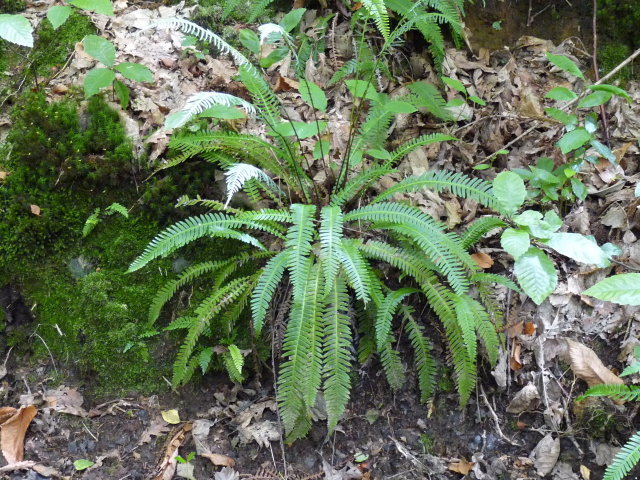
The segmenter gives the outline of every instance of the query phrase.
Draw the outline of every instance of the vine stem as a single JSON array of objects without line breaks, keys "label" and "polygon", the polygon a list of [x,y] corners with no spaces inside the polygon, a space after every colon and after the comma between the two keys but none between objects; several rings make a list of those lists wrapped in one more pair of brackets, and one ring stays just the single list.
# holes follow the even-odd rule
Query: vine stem
[{"label": "vine stem", "polygon": [[[606,75],[594,83],[595,86],[603,83],[611,78],[640,55],[640,48],[639,48]],[[494,157],[502,150],[509,148],[520,140],[528,135],[540,126],[542,122],[536,121],[535,123],[521,134],[487,157],[477,162],[478,163],[488,160]],[[581,98],[577,97],[566,104],[561,110],[566,110]]]}]

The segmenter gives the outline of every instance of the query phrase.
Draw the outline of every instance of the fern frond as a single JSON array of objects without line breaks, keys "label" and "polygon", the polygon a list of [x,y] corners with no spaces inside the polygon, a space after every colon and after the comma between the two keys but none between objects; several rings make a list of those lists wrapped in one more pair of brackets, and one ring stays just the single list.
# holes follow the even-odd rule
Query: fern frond
[{"label": "fern frond", "polygon": [[343,229],[343,214],[338,206],[328,206],[321,209],[321,222],[319,230],[319,236],[321,244],[320,251],[320,258],[325,279],[325,292],[333,291],[333,285],[336,279],[340,265],[340,261],[338,253],[340,251]]},{"label": "fern frond", "polygon": [[330,205],[341,206],[355,198],[359,193],[364,192],[367,187],[378,180],[385,175],[393,173],[393,169],[377,166],[378,167],[368,168],[360,172],[359,174],[347,181],[344,187],[332,194]]},{"label": "fern frond", "polygon": [[372,18],[378,30],[385,40],[388,39],[390,34],[389,19],[386,5],[384,0],[363,0],[362,4]]},{"label": "fern frond", "polygon": [[625,368],[620,375],[622,377],[640,373],[640,361],[635,361],[635,362]]},{"label": "fern frond", "polygon": [[200,206],[216,211],[225,211],[229,213],[238,214],[242,213],[242,210],[237,209],[233,208],[225,208],[225,205],[221,202],[216,200],[206,199],[201,198],[199,194],[195,198],[191,198],[187,195],[183,195],[177,199],[175,206],[177,208],[189,206]]},{"label": "fern frond", "polygon": [[312,247],[312,241],[314,237],[315,231],[314,219],[316,211],[316,206],[312,205],[294,204],[290,206],[291,212],[292,224],[287,233],[285,246],[290,253],[288,257],[288,267],[293,285],[294,301],[304,289],[306,284],[306,279],[303,274],[306,270],[309,257]]},{"label": "fern frond", "polygon": [[392,334],[390,334],[386,342],[382,346],[382,348],[378,348],[381,363],[388,382],[393,391],[397,391],[404,385],[405,379],[405,370],[401,360],[399,352],[393,348],[394,339]]},{"label": "fern frond", "polygon": [[602,384],[598,385],[595,385],[589,388],[584,394],[577,398],[578,402],[588,397],[607,397],[615,400],[624,401],[636,401],[640,400],[640,386],[635,385],[613,384]]},{"label": "fern frond", "polygon": [[100,219],[99,214],[100,216],[100,208],[96,208],[86,220],[82,232],[82,237],[87,237],[94,229],[98,224]]},{"label": "fern frond", "polygon": [[460,139],[449,135],[438,133],[434,133],[421,136],[408,141],[401,145],[391,153],[391,157],[385,162],[384,167],[390,167],[395,166],[397,162],[414,151],[421,147],[435,143],[447,141],[455,141]]},{"label": "fern frond", "polygon": [[188,370],[187,368],[197,341],[207,327],[211,319],[220,312],[227,307],[244,291],[250,287],[251,283],[251,277],[247,276],[233,280],[223,287],[217,290],[199,304],[194,313],[193,322],[190,326],[183,344],[180,348],[175,362],[173,368],[173,373],[172,384],[175,388],[183,384]]},{"label": "fern frond", "polygon": [[171,331],[191,328],[192,325],[194,325],[198,318],[190,316],[186,317],[179,317],[174,320],[168,325],[163,329],[166,331]]},{"label": "fern frond", "polygon": [[329,432],[333,431],[344,411],[349,398],[350,390],[350,371],[352,359],[351,350],[351,340],[350,321],[348,309],[349,305],[349,299],[345,283],[342,278],[337,278],[327,296],[326,301],[326,307],[323,314],[323,375],[324,381],[323,390],[326,406]]},{"label": "fern frond", "polygon": [[421,394],[420,398],[421,402],[426,403],[433,396],[435,388],[436,380],[435,376],[436,372],[436,363],[431,353],[432,347],[430,342],[424,334],[423,327],[416,322],[410,309],[406,307],[402,309],[404,317],[406,321],[406,328],[414,353],[416,366],[418,374],[418,381],[419,389]]},{"label": "fern frond", "polygon": [[481,238],[492,230],[499,228],[505,227],[506,225],[502,220],[497,217],[490,216],[486,216],[477,219],[468,226],[462,234],[462,244],[465,249],[468,249],[475,245]]},{"label": "fern frond", "polygon": [[241,2],[243,0],[225,0],[224,5],[224,7],[222,15],[222,20],[225,20],[236,8]]},{"label": "fern frond", "polygon": [[636,432],[625,444],[614,458],[613,462],[608,466],[603,477],[603,480],[622,480],[640,461],[640,432]]},{"label": "fern frond", "polygon": [[[154,259],[168,255],[179,248],[205,236],[224,236],[235,229],[243,226],[254,229],[265,231],[279,237],[281,236],[279,232],[266,224],[260,222],[240,219],[220,213],[210,213],[202,215],[195,216],[179,222],[169,227],[156,236],[148,245],[140,256],[135,259],[130,266],[128,272],[132,272],[141,268]],[[251,238],[245,237],[238,237],[239,240],[252,242]],[[239,236],[242,232],[236,232]]]},{"label": "fern frond", "polygon": [[271,4],[273,0],[259,0],[253,3],[252,8],[247,19],[247,23],[253,23],[259,16],[263,14],[267,7]]},{"label": "fern frond", "polygon": [[352,58],[343,64],[333,75],[329,81],[327,85],[329,87],[341,81],[345,78],[355,73],[357,69],[359,62],[358,58]]},{"label": "fern frond", "polygon": [[245,220],[252,220],[256,221],[267,222],[275,228],[277,228],[277,223],[292,223],[290,211],[283,209],[261,209],[254,211],[244,211],[236,216],[239,218]]},{"label": "fern frond", "polygon": [[357,302],[355,312],[358,336],[357,355],[357,359],[360,364],[363,365],[376,353],[375,330],[374,325],[374,314],[373,309],[367,307],[361,302]]},{"label": "fern frond", "polygon": [[201,350],[197,357],[197,361],[203,375],[207,372],[213,356],[213,347],[208,347]]},{"label": "fern frond", "polygon": [[376,342],[378,346],[378,349],[382,349],[388,340],[391,331],[391,327],[393,316],[404,298],[418,291],[416,288],[402,288],[397,290],[389,292],[385,297],[377,311],[375,320]]},{"label": "fern frond", "polygon": [[461,296],[457,295],[454,299],[454,303],[457,320],[466,349],[467,347],[468,356],[475,359],[477,356],[477,345],[475,309],[473,303],[472,305],[473,300],[467,296]]},{"label": "fern frond", "polygon": [[366,258],[371,258],[383,261],[398,269],[403,273],[415,279],[418,283],[422,283],[431,277],[432,267],[430,263],[425,262],[424,256],[419,257],[410,254],[405,250],[380,241],[369,241],[359,246],[360,250]]},{"label": "fern frond", "polygon": [[239,106],[245,111],[247,115],[254,116],[256,113],[256,109],[252,104],[241,98],[228,94],[220,92],[197,92],[189,97],[182,108],[174,112],[167,117],[166,124],[167,128],[178,128],[184,125],[196,116],[211,107],[217,105],[222,105],[230,107]]},{"label": "fern frond", "polygon": [[253,321],[256,334],[260,335],[269,306],[277,287],[281,280],[286,266],[289,261],[289,257],[290,251],[284,250],[271,259],[264,268],[260,276],[256,287],[253,292],[251,303]]},{"label": "fern frond", "polygon": [[408,89],[417,97],[411,102],[418,107],[424,108],[435,117],[441,120],[448,121],[453,120],[452,114],[450,112],[447,108],[446,101],[436,87],[428,83],[421,81],[409,85]]},{"label": "fern frond", "polygon": [[244,163],[238,163],[233,165],[225,172],[227,191],[227,199],[225,205],[226,208],[235,194],[241,190],[246,182],[252,179],[257,179],[271,191],[278,196],[283,196],[284,194],[271,178],[264,172],[255,166]]},{"label": "fern frond", "polygon": [[125,218],[129,218],[129,212],[126,207],[125,207],[119,203],[115,202],[105,208],[105,212],[107,215],[111,215],[117,213],[120,215]]},{"label": "fern frond", "polygon": [[497,284],[502,285],[511,290],[518,293],[522,293],[522,291],[518,285],[510,279],[501,275],[479,272],[472,274],[471,279],[474,283],[479,283],[489,285],[496,283]]},{"label": "fern frond", "polygon": [[280,122],[280,112],[279,114],[280,103],[267,82],[260,76],[256,77],[248,67],[242,66],[239,71],[240,79],[251,95],[253,101],[259,112],[261,117],[264,119],[268,126],[272,127]]},{"label": "fern frond", "polygon": [[238,383],[242,383],[244,379],[243,378],[242,371],[244,364],[244,358],[240,350],[236,345],[233,344],[228,346],[228,352],[224,352],[222,355],[223,361],[230,379],[234,382]]},{"label": "fern frond", "polygon": [[429,189],[438,192],[449,191],[453,194],[459,197],[473,199],[482,205],[499,212],[501,208],[493,192],[491,184],[479,178],[473,178],[461,173],[445,171],[431,171],[419,176],[410,176],[378,195],[373,202],[379,202],[391,197],[396,194],[416,191],[424,189]]},{"label": "fern frond", "polygon": [[349,286],[356,292],[356,298],[360,300],[366,304],[370,300],[371,296],[369,277],[369,272],[367,268],[367,263],[358,249],[358,243],[349,239],[343,239],[337,253],[340,263],[343,267]]}]

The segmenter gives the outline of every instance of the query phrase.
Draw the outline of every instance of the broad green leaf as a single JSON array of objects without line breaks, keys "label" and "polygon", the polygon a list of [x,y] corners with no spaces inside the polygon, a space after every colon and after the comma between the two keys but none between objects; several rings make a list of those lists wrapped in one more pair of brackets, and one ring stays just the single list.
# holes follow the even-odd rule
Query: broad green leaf
[{"label": "broad green leaf", "polygon": [[589,89],[593,91],[605,91],[610,93],[624,98],[631,103],[631,99],[626,91],[618,87],[612,85],[606,84],[602,84],[600,85],[591,85],[587,87]]},{"label": "broad green leaf", "polygon": [[596,140],[591,140],[590,144],[597,152],[613,164],[615,164],[617,160],[616,157],[611,150],[607,146]]},{"label": "broad green leaf", "polygon": [[566,126],[572,126],[577,124],[578,120],[577,115],[569,114],[560,109],[556,108],[546,108],[545,112],[547,115],[555,120],[560,122]]},{"label": "broad green leaf", "polygon": [[539,306],[557,287],[557,272],[552,262],[543,251],[532,246],[525,254],[521,256],[515,261],[514,270],[519,283],[527,295]]},{"label": "broad green leaf", "polygon": [[0,38],[12,43],[22,46],[29,47],[33,47],[33,28],[30,22],[26,18],[21,15],[0,14]]},{"label": "broad green leaf", "polygon": [[475,103],[482,106],[486,106],[486,102],[480,98],[474,95],[473,95],[468,98],[468,99],[474,103]]},{"label": "broad green leaf", "polygon": [[[622,253],[622,249],[616,245],[608,242],[608,243],[603,244],[601,247],[602,251],[604,252],[608,259],[610,259],[615,256],[621,255]],[[592,240],[595,242],[595,239]]]},{"label": "broad green leaf", "polygon": [[519,229],[507,228],[503,233],[500,240],[502,248],[516,259],[526,253],[530,247],[530,238],[527,232]]},{"label": "broad green leaf", "polygon": [[567,72],[571,74],[584,80],[584,76],[578,67],[572,60],[565,56],[561,55],[555,55],[548,52],[547,51],[546,55],[549,61],[562,70]]},{"label": "broad green leaf", "polygon": [[95,12],[100,14],[112,16],[114,14],[113,7],[111,0],[70,0],[66,2],[81,9]]},{"label": "broad green leaf", "polygon": [[526,190],[524,182],[520,176],[513,172],[507,171],[503,171],[493,180],[493,192],[501,206],[509,213],[515,213],[523,203],[526,197]]},{"label": "broad green leaf", "polygon": [[147,82],[145,83],[153,82],[154,79],[153,74],[150,69],[145,66],[140,64],[127,62],[123,62],[115,66],[115,70],[122,74],[127,79],[139,82]]},{"label": "broad green leaf", "polygon": [[82,41],[84,49],[86,53],[106,66],[112,67],[115,61],[116,55],[116,50],[114,45],[107,40],[99,36],[90,34],[84,37],[83,41]]},{"label": "broad green leaf", "polygon": [[321,88],[315,83],[304,80],[300,80],[299,92],[303,99],[303,100],[316,109],[320,111],[325,111],[327,107],[327,99],[325,94]]},{"label": "broad green leaf", "polygon": [[311,122],[307,123],[303,122],[291,121],[293,122],[283,122],[275,126],[274,126],[272,134],[275,132],[283,136],[295,136],[300,139],[303,139],[318,135],[326,129],[327,125],[326,121]]},{"label": "broad green leaf", "polygon": [[207,118],[215,118],[228,120],[245,118],[247,116],[242,109],[236,107],[218,104],[211,107],[198,114],[198,117]]},{"label": "broad green leaf", "polygon": [[446,104],[447,107],[451,107],[454,108],[459,107],[465,104],[465,101],[462,99],[457,97],[448,101]]},{"label": "broad green leaf", "polygon": [[122,108],[126,111],[129,101],[130,91],[128,87],[123,83],[116,79],[113,84],[115,93],[119,100]]},{"label": "broad green leaf", "polygon": [[306,10],[305,8],[299,8],[292,10],[283,17],[279,24],[286,32],[289,32],[295,28],[300,22]]},{"label": "broad green leaf", "polygon": [[85,75],[84,82],[85,97],[88,98],[98,93],[103,88],[105,88],[111,85],[115,79],[115,75],[112,70],[104,68],[94,68]]},{"label": "broad green leaf", "polygon": [[547,239],[562,226],[562,221],[555,212],[551,211],[548,212],[543,216],[540,212],[532,210],[527,210],[513,219],[516,224],[528,228],[531,235],[540,239]]},{"label": "broad green leaf", "polygon": [[558,141],[556,145],[560,148],[563,154],[566,154],[584,145],[592,139],[592,135],[584,128],[577,128],[567,133]]},{"label": "broad green leaf", "polygon": [[555,87],[548,92],[544,97],[559,101],[569,101],[575,99],[577,96],[573,91],[565,87]]},{"label": "broad green leaf", "polygon": [[441,79],[446,85],[455,90],[466,95],[467,94],[467,90],[465,86],[459,80],[448,77],[441,77]]},{"label": "broad green leaf", "polygon": [[576,178],[571,178],[571,184],[572,190],[574,194],[578,199],[583,200],[587,197],[588,191],[586,187],[582,181]]},{"label": "broad green leaf", "polygon": [[357,98],[365,98],[377,102],[379,101],[379,94],[376,92],[375,87],[372,83],[362,80],[351,79],[344,82],[352,95]]},{"label": "broad green leaf", "polygon": [[247,29],[241,29],[239,33],[239,40],[243,46],[256,56],[260,55],[260,42],[259,38],[257,34],[251,30]]},{"label": "broad green leaf", "polygon": [[605,103],[610,100],[613,95],[609,92],[605,91],[595,91],[594,93],[590,94],[581,100],[578,104],[578,108],[590,108],[599,106]]},{"label": "broad green leaf", "polygon": [[260,59],[260,66],[263,68],[268,68],[274,64],[285,58],[289,53],[289,49],[285,46],[281,46],[272,51],[267,57]]},{"label": "broad green leaf", "polygon": [[86,459],[78,459],[73,462],[74,467],[76,471],[81,471],[86,469],[94,465],[94,462]]},{"label": "broad green leaf", "polygon": [[49,8],[47,12],[47,17],[52,25],[54,30],[57,30],[60,26],[64,24],[70,15],[72,11],[71,7],[65,6],[56,5]]},{"label": "broad green leaf", "polygon": [[391,154],[389,151],[382,149],[371,149],[366,151],[366,155],[367,154],[374,158],[383,160],[387,160],[391,159]]},{"label": "broad green leaf", "polygon": [[313,157],[315,161],[329,154],[331,147],[331,142],[324,140],[320,140],[315,143],[313,153]]},{"label": "broad green leaf", "polygon": [[609,265],[608,255],[592,240],[580,234],[574,233],[553,233],[546,242],[547,245],[563,255],[581,263],[595,265],[599,267],[604,267]]},{"label": "broad green leaf", "polygon": [[605,301],[609,301],[625,305],[631,305],[636,306],[640,305],[640,273],[628,273],[611,276],[599,282],[582,293]]}]

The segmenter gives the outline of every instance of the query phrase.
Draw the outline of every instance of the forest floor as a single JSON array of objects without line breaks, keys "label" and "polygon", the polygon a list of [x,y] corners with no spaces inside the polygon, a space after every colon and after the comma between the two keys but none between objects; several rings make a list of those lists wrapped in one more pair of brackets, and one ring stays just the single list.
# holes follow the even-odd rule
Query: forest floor
[{"label": "forest floor", "polygon": [[[236,386],[221,376],[211,375],[174,393],[103,399],[82,396],[91,389],[90,379],[76,377],[73,368],[46,357],[37,368],[24,368],[22,359],[8,351],[0,392],[4,405],[34,405],[39,411],[31,423],[25,421],[24,463],[1,471],[7,478],[31,480],[63,477],[102,480],[171,479],[174,467],[182,478],[226,480],[247,479],[381,479],[462,478],[465,474],[480,480],[550,477],[555,480],[598,479],[622,443],[640,427],[636,406],[601,400],[578,403],[574,399],[587,388],[569,357],[571,349],[582,349],[588,368],[598,362],[618,373],[632,360],[634,347],[639,345],[640,309],[618,306],[581,296],[581,292],[610,273],[640,269],[640,199],[633,194],[640,177],[639,151],[636,139],[640,137],[640,86],[628,84],[631,104],[616,98],[607,105],[608,132],[617,163],[601,162],[585,170],[583,180],[589,192],[586,202],[562,206],[566,229],[621,246],[620,265],[595,271],[557,257],[561,277],[555,293],[539,308],[523,296],[503,294],[501,300],[507,318],[506,347],[496,368],[481,368],[476,394],[464,409],[459,409],[457,393],[446,369],[447,357],[443,344],[435,346],[442,369],[435,399],[423,406],[411,377],[402,391],[392,393],[376,364],[364,365],[354,376],[352,400],[335,434],[328,436],[322,421],[315,424],[308,438],[287,446],[282,440],[272,380],[267,376]],[[442,168],[488,177],[505,169],[524,168],[544,156],[564,161],[555,145],[563,125],[544,122],[545,92],[558,85],[580,90],[578,80],[551,71],[544,52],[568,55],[587,70],[591,62],[582,45],[569,40],[556,45],[545,39],[524,36],[511,49],[448,50],[443,74],[463,81],[471,92],[486,101],[486,107],[462,107],[458,124],[442,124],[425,115],[400,117],[394,125],[394,142],[443,130],[463,140],[419,150],[410,155],[402,168],[407,175]],[[189,94],[204,90],[234,90],[233,67],[227,58],[206,56],[203,61],[181,53],[181,37],[178,33],[150,32],[132,37],[124,32],[137,31],[150,17],[175,15],[175,7],[157,10],[125,9],[112,21],[97,15],[93,22],[116,43],[119,59],[141,61],[155,72],[156,84],[136,88],[125,122],[139,149],[151,144],[151,160],[162,158],[169,136],[158,128],[166,112],[181,105]],[[407,198],[453,228],[467,223],[482,214],[477,205],[451,196],[412,192]],[[424,51],[406,51],[391,68],[393,79],[380,79],[383,91],[399,94],[408,81],[440,82]],[[349,21],[340,20],[332,27],[329,53],[307,72],[316,83],[325,84],[350,50]],[[292,120],[306,120],[311,114],[292,87],[286,63],[269,69],[274,84],[278,84]],[[93,62],[79,50],[47,87],[52,97],[64,95],[63,86],[77,84]],[[347,130],[351,100],[342,88],[330,90],[330,130],[338,136]],[[508,274],[511,262],[495,235],[485,239],[477,250],[489,259],[486,272]],[[471,169],[504,147],[510,154],[496,157],[487,171]],[[440,328],[425,308],[421,317],[434,333]],[[92,465],[77,472],[73,462],[88,459]],[[192,451],[198,454],[187,463],[176,463],[176,450],[186,460]],[[312,26],[313,14],[304,21]]]}]

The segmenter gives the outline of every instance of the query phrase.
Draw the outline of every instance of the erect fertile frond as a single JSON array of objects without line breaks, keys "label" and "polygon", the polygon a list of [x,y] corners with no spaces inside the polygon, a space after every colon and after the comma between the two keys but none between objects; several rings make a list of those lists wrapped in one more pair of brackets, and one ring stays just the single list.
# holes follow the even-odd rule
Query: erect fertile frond
[{"label": "erect fertile frond", "polygon": [[433,357],[431,353],[432,349],[431,344],[423,332],[423,327],[416,322],[412,314],[412,308],[401,306],[404,317],[406,321],[406,327],[414,353],[416,366],[418,373],[418,383],[421,395],[420,398],[421,402],[426,403],[433,396],[436,382],[435,373],[436,375],[436,365]]},{"label": "erect fertile frond", "polygon": [[333,431],[342,414],[349,399],[350,385],[350,371],[352,359],[351,350],[351,338],[350,321],[348,309],[349,305],[349,298],[344,280],[338,276],[328,294],[326,300],[326,307],[323,314],[323,374],[324,382],[323,389],[328,421],[329,432]]},{"label": "erect fertile frond", "polygon": [[[260,222],[239,219],[220,213],[210,213],[202,215],[195,216],[179,222],[169,227],[160,233],[151,241],[142,254],[133,261],[129,268],[128,272],[134,272],[156,258],[168,255],[177,249],[204,236],[222,236],[230,231],[243,226],[254,229],[266,231],[276,236],[280,236],[278,231]],[[243,241],[251,241],[248,237],[237,238]],[[235,231],[239,236],[243,233]]]},{"label": "erect fertile frond", "polygon": [[286,266],[289,260],[288,255],[290,254],[290,250],[284,250],[271,259],[263,269],[252,295],[251,304],[254,327],[257,335],[260,335],[269,306],[278,285],[282,278]]},{"label": "erect fertile frond", "polygon": [[385,297],[378,309],[376,315],[375,325],[376,335],[376,341],[379,350],[382,349],[387,342],[390,334],[393,317],[398,307],[404,298],[418,291],[416,288],[402,288],[401,289],[389,292]]},{"label": "erect fertile frond", "polygon": [[173,367],[173,375],[172,384],[174,388],[180,386],[185,379],[188,364],[198,339],[203,332],[208,326],[210,320],[220,312],[234,302],[245,290],[249,289],[252,284],[253,276],[246,276],[234,280],[214,292],[204,300],[200,304],[195,310],[192,324],[190,326],[184,342],[180,349]]},{"label": "erect fertile frond", "polygon": [[288,259],[288,266],[293,286],[294,300],[298,297],[304,289],[306,284],[306,279],[303,274],[306,271],[309,258],[315,233],[315,227],[314,223],[316,211],[316,206],[311,205],[294,204],[290,206],[291,211],[292,225],[287,232],[285,246],[290,252]]},{"label": "erect fertile frond", "polygon": [[434,133],[430,134],[426,134],[408,141],[401,145],[392,152],[390,158],[386,160],[384,165],[387,167],[391,167],[396,165],[396,163],[410,153],[423,146],[445,141],[452,141],[459,140],[458,138],[448,135],[440,133]]},{"label": "erect fertile frond", "polygon": [[321,224],[319,230],[319,235],[321,243],[320,258],[325,279],[325,292],[331,291],[337,275],[340,264],[339,252],[341,247],[343,228],[343,215],[339,206],[327,206],[322,208],[321,213]]},{"label": "erect fertile frond", "polygon": [[247,181],[253,179],[257,179],[271,191],[278,196],[282,196],[285,194],[282,191],[268,175],[260,169],[252,165],[244,163],[238,163],[233,165],[225,172],[227,191],[227,197],[225,207],[227,207],[235,194],[239,192]]},{"label": "erect fertile frond", "polygon": [[371,168],[367,168],[354,177],[347,181],[344,187],[332,194],[330,205],[341,206],[355,198],[359,193],[364,192],[367,187],[378,180],[385,175],[393,172],[393,169],[378,166]]},{"label": "erect fertile frond", "polygon": [[603,477],[603,480],[622,480],[640,461],[640,432],[636,432],[624,445],[614,458],[612,463],[607,468]]},{"label": "erect fertile frond", "polygon": [[199,114],[215,105],[232,106],[240,106],[247,114],[252,116],[256,114],[256,109],[252,104],[241,98],[229,94],[218,92],[199,92],[190,96],[183,107],[169,115],[166,120],[165,128],[174,129],[182,126]]},{"label": "erect fertile frond", "polygon": [[343,267],[349,286],[356,292],[356,298],[362,301],[366,304],[370,298],[370,285],[369,272],[367,268],[367,263],[362,256],[358,249],[358,242],[347,239],[343,239],[340,247],[337,253],[340,262]]},{"label": "erect fertile frond", "polygon": [[273,255],[271,252],[259,252],[257,253],[244,253],[225,260],[204,262],[193,265],[187,268],[175,279],[168,282],[157,291],[150,304],[147,326],[151,327],[158,318],[163,307],[175,294],[180,288],[203,275],[217,270],[225,266],[231,265],[234,270],[250,260],[255,260]]},{"label": "erect fertile frond", "polygon": [[396,203],[378,203],[353,210],[345,215],[345,221],[360,221],[375,222],[374,227],[395,231],[411,238],[428,256],[440,269],[447,278],[456,292],[462,293],[467,289],[469,284],[465,269],[473,271],[477,269],[467,252],[463,248],[457,235],[450,233],[445,233],[445,227],[431,217],[415,207]]},{"label": "erect fertile frond", "polygon": [[468,249],[474,245],[485,235],[493,229],[505,227],[506,225],[502,220],[497,217],[489,216],[485,216],[477,219],[466,228],[462,235],[462,243],[464,248]]},{"label": "erect fertile frond", "polygon": [[640,400],[640,386],[636,385],[614,384],[602,384],[598,385],[595,385],[591,387],[576,400],[580,401],[588,397],[607,397],[619,401],[636,401]]},{"label": "erect fertile frond", "polygon": [[493,193],[491,184],[479,178],[473,178],[457,172],[452,172],[444,171],[431,171],[419,176],[411,176],[406,178],[397,184],[384,191],[374,199],[374,202],[379,202],[387,199],[398,193],[404,193],[416,191],[424,189],[429,189],[439,192],[448,191],[462,198],[469,198],[474,200],[482,205],[500,212],[500,207],[496,198]]},{"label": "erect fertile frond", "polygon": [[283,344],[283,356],[287,360],[281,365],[278,383],[278,400],[283,423],[290,440],[294,440],[293,436],[303,435],[307,432],[295,427],[302,421],[306,425],[311,417],[311,409],[315,403],[315,398],[321,382],[321,317],[323,306],[321,293],[322,287],[322,272],[318,264],[313,265],[308,258],[300,275],[300,280],[304,281],[301,291],[294,293],[294,299]]},{"label": "erect fertile frond", "polygon": [[384,0],[363,0],[362,4],[374,21],[379,31],[385,40],[389,37],[390,34],[389,19],[386,6]]}]

